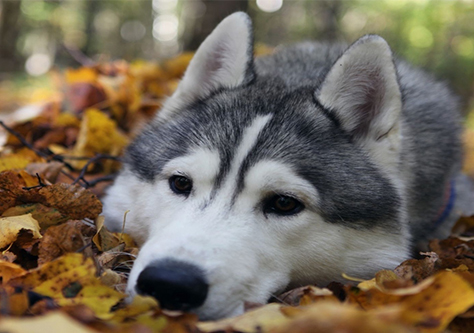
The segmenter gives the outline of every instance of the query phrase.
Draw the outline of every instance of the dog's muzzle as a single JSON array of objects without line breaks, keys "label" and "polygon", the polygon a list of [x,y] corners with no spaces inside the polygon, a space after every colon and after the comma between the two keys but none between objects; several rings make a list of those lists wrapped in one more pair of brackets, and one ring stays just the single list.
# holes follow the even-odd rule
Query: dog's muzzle
[{"label": "dog's muzzle", "polygon": [[186,311],[201,306],[204,302],[207,296],[209,287],[204,272],[197,266],[184,262],[171,259],[163,259],[150,264],[142,271],[138,277],[136,285],[137,293],[154,297],[159,301],[160,305],[163,309]]}]

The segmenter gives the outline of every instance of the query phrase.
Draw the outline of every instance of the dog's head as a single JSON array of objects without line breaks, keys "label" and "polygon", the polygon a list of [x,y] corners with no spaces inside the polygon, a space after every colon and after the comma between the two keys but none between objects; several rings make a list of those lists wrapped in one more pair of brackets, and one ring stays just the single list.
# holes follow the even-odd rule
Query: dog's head
[{"label": "dog's head", "polygon": [[377,36],[364,36],[315,74],[313,85],[289,82],[279,71],[278,61],[292,61],[278,58],[273,67],[265,62],[254,64],[250,21],[246,14],[236,13],[225,19],[204,42],[194,56],[175,94],[167,101],[155,120],[129,147],[124,168],[105,200],[106,223],[115,230],[121,230],[124,210],[130,210],[125,229],[143,245],[129,278],[128,292],[155,296],[164,308],[196,311],[204,320],[242,313],[245,301],[262,303],[287,287],[313,283],[323,285],[333,280],[340,280],[342,272],[359,277],[368,277],[379,269],[395,266],[406,256],[409,238],[405,223],[402,199],[403,182],[397,168],[399,157],[401,99],[391,52],[384,40]]}]

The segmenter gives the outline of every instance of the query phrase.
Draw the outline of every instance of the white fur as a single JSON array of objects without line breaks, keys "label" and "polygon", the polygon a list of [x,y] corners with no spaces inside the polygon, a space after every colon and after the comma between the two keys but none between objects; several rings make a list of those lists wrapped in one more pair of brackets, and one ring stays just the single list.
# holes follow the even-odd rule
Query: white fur
[{"label": "white fur", "polygon": [[[209,294],[204,305],[195,310],[202,319],[209,319],[240,314],[245,301],[264,303],[273,293],[284,290],[289,283],[293,286],[320,281],[322,287],[326,282],[342,280],[342,273],[368,279],[379,269],[394,268],[407,253],[407,230],[402,229],[399,234],[389,234],[382,229],[364,230],[355,230],[336,224],[325,223],[319,214],[319,195],[314,187],[294,171],[290,165],[271,160],[264,160],[251,167],[246,176],[243,189],[231,207],[231,201],[236,185],[236,178],[233,170],[238,170],[265,124],[270,120],[269,115],[257,118],[245,131],[225,184],[206,208],[202,210],[202,204],[209,200],[213,184],[218,172],[220,162],[218,152],[202,149],[173,160],[165,166],[161,176],[152,184],[142,182],[128,172],[119,177],[105,203],[108,226],[120,228],[123,211],[129,209],[126,231],[138,236],[144,244],[135,263],[129,279],[128,292],[133,295],[137,277],[148,264],[158,259],[169,258],[191,262],[205,270],[210,286]],[[299,199],[306,207],[302,212],[294,216],[281,216],[263,213],[262,201],[272,193],[287,194]],[[169,188],[167,178],[175,174],[184,174],[193,180],[193,193],[187,198],[174,194]]]},{"label": "white fur", "polygon": [[[128,291],[133,296],[138,276],[146,266],[157,259],[170,258],[190,262],[204,270],[210,286],[208,296],[204,304],[195,310],[203,320],[243,313],[244,301],[265,303],[271,295],[286,288],[318,281],[322,286],[331,281],[342,280],[342,273],[362,278],[370,278],[379,269],[394,268],[408,253],[409,232],[404,222],[396,232],[379,227],[357,230],[340,224],[325,222],[321,215],[318,190],[296,172],[290,164],[275,160],[263,160],[250,167],[245,176],[243,190],[234,198],[240,167],[257,140],[259,135],[272,116],[258,116],[244,132],[225,179],[216,193],[212,193],[221,162],[218,151],[199,148],[166,164],[153,183],[142,181],[129,170],[122,171],[105,200],[106,225],[115,230],[121,230],[124,210],[130,210],[125,229],[143,245],[129,277]],[[362,96],[350,88],[357,85],[361,67],[370,65],[381,71],[386,92],[381,103],[382,109],[372,121],[367,134],[357,140],[381,166],[402,194],[404,181],[396,167],[399,160],[400,130],[399,119],[401,107],[399,91],[389,48],[381,38],[369,36],[358,41],[340,58],[329,74],[318,93],[319,100],[325,106],[338,111],[337,115],[348,132],[359,119],[354,119],[350,106]],[[250,37],[248,17],[240,12],[225,19],[199,48],[175,94],[168,100],[158,119],[169,119],[186,103],[205,96],[219,87],[235,87],[243,82],[247,64]],[[296,215],[286,216],[263,213],[263,200],[274,194],[290,195],[304,204],[305,209]],[[168,179],[174,175],[184,175],[193,180],[193,189],[188,197],[177,195],[169,187]]]}]

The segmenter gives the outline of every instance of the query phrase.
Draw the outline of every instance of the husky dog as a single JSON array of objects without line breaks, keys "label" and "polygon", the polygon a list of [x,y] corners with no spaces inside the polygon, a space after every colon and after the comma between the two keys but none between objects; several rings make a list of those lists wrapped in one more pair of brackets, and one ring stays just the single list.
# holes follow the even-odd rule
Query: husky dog
[{"label": "husky dog", "polygon": [[193,311],[203,320],[242,314],[245,301],[262,303],[285,289],[308,284],[324,285],[332,281],[342,281],[341,273],[360,278],[370,278],[380,269],[392,269],[409,256],[414,244],[438,234],[454,203],[454,180],[460,169],[460,119],[457,101],[446,87],[423,72],[393,58],[392,52],[384,39],[376,35],[364,36],[351,45],[315,43],[302,43],[279,49],[272,55],[254,59],[251,21],[245,13],[236,13],[224,19],[198,49],[176,91],[167,101],[154,120],[128,148],[124,167],[104,201],[107,227],[121,231],[124,211],[130,209],[124,229],[140,243],[141,249],[129,278],[128,292],[155,296],[165,309]]}]

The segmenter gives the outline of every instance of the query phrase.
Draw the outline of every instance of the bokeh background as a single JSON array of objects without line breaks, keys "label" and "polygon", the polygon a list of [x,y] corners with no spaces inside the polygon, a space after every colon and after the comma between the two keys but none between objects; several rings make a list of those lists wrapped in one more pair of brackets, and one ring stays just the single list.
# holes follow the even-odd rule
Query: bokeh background
[{"label": "bokeh background", "polygon": [[26,95],[15,95],[17,91],[29,86],[47,88],[50,83],[47,72],[54,68],[86,66],[89,62],[122,59],[131,62],[139,59],[157,61],[176,56],[185,50],[194,50],[222,18],[235,11],[242,10],[248,12],[254,21],[256,43],[272,46],[308,39],[352,41],[365,33],[378,33],[388,41],[396,54],[448,81],[463,102],[466,113],[474,107],[474,0],[352,0],[342,1],[320,0],[230,0],[224,1],[206,0],[26,0],[0,0],[0,109],[13,107],[5,100],[20,99]]}]

